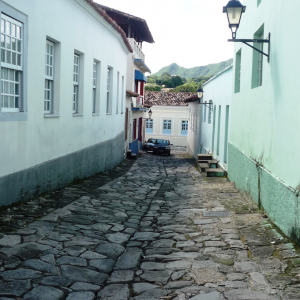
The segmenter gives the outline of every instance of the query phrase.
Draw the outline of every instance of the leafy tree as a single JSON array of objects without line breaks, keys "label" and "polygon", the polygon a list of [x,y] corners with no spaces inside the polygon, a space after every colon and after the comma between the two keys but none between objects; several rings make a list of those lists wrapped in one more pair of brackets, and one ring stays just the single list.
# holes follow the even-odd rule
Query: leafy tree
[{"label": "leafy tree", "polygon": [[168,92],[196,92],[198,88],[198,85],[194,82],[189,82],[191,83],[187,83],[182,85],[175,88]]},{"label": "leafy tree", "polygon": [[146,85],[145,88],[146,91],[161,91],[162,87],[158,85]]}]

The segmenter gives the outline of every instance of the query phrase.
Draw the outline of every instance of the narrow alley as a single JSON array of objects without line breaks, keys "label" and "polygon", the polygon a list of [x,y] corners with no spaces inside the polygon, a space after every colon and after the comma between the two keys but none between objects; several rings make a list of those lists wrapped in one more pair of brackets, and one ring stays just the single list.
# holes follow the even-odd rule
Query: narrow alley
[{"label": "narrow alley", "polygon": [[[34,221],[32,214],[29,224],[20,226],[15,232],[9,232],[0,239],[0,300],[18,299],[33,300],[94,300],[159,300],[219,300],[224,299],[237,300],[280,299],[285,300],[300,299],[300,258],[291,242],[281,235],[249,199],[244,196],[225,178],[206,178],[195,169],[194,161],[184,151],[173,151],[170,157],[157,156],[145,152],[134,163],[126,161],[128,169],[101,185],[97,183],[122,169],[122,164],[106,174],[92,177],[60,191],[61,202],[67,205],[49,212],[45,216]],[[19,214],[30,202],[2,212],[0,216]],[[43,197],[44,203],[51,202],[52,193]],[[88,191],[80,188],[85,185],[91,186]]]}]

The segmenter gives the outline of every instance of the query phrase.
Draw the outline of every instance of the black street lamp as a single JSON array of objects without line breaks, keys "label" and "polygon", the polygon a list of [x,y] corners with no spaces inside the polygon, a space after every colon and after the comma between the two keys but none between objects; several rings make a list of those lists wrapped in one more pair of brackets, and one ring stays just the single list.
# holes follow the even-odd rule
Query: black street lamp
[{"label": "black street lamp", "polygon": [[151,107],[150,110],[148,112],[149,119],[151,119],[152,114]]},{"label": "black street lamp", "polygon": [[235,39],[236,37],[236,32],[239,26],[240,21],[242,16],[242,13],[244,13],[246,9],[246,6],[244,6],[237,0],[232,0],[228,2],[227,6],[224,6],[223,9],[223,13],[227,13],[228,20],[229,26],[232,32],[232,38]]},{"label": "black street lamp", "polygon": [[[246,9],[246,7],[241,4],[239,0],[230,0],[227,5],[223,7],[223,13],[227,13],[227,15],[229,26],[232,32],[232,39],[227,40],[230,42],[241,42],[252,48],[262,54],[266,56],[267,56],[269,63],[270,53],[270,34],[269,32],[268,38],[264,40],[262,39],[236,39],[236,32],[239,27],[240,21],[241,21],[242,13],[244,13]],[[253,43],[268,43],[268,54],[265,53],[259,49],[247,43]]]},{"label": "black street lamp", "polygon": [[200,100],[203,96],[203,91],[201,87],[199,87],[199,89],[197,91],[197,95]]}]

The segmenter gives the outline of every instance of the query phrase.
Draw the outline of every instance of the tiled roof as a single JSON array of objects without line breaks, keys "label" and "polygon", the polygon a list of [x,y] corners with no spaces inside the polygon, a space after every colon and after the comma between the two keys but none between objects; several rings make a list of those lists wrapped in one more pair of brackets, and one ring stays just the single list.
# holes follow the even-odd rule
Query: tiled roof
[{"label": "tiled roof", "polygon": [[112,27],[120,33],[125,44],[130,52],[133,53],[133,50],[130,45],[127,38],[125,33],[122,28],[118,25],[117,24],[105,11],[92,0],[84,0],[93,7],[99,15],[101,15],[108,23],[112,25]]},{"label": "tiled roof", "polygon": [[148,107],[150,107],[154,105],[167,106],[188,106],[188,103],[185,103],[184,100],[195,96],[197,97],[197,93],[185,92],[165,92],[149,91],[145,91],[144,105]]}]

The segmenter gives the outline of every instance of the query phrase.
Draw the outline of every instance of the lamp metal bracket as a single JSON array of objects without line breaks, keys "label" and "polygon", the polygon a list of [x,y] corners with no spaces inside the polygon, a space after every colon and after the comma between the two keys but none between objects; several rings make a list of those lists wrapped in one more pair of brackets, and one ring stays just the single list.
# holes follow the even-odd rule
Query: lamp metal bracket
[{"label": "lamp metal bracket", "polygon": [[[269,62],[270,56],[270,41],[271,35],[269,32],[267,39],[230,39],[227,41],[232,42],[241,42],[252,48],[262,54],[266,56],[267,57],[267,61]],[[247,43],[268,43],[268,54],[265,53],[259,49]]]}]

